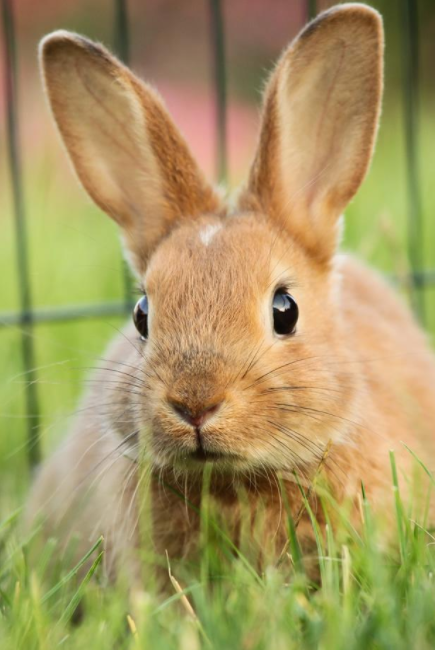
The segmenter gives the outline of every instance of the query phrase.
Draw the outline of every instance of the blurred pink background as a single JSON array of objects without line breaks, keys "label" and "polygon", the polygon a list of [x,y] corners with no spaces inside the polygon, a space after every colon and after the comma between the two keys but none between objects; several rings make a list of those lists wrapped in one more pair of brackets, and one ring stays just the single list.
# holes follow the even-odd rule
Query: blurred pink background
[{"label": "blurred pink background", "polygon": [[[215,137],[215,120],[210,43],[210,24],[209,3],[203,0],[180,3],[175,0],[127,0],[129,17],[132,67],[143,78],[157,87],[203,168],[212,177],[214,173]],[[307,20],[307,2],[303,0],[272,0],[238,0],[224,3],[225,39],[228,81],[228,143],[230,174],[233,181],[239,181],[244,172],[255,145],[259,100],[266,73],[281,50]],[[25,168],[27,156],[31,156],[33,161],[41,155],[50,162],[53,143],[55,148],[53,155],[56,166],[66,164],[57,154],[58,142],[43,98],[37,66],[37,49],[39,40],[50,31],[61,28],[79,32],[114,49],[114,3],[110,0],[15,0],[14,5],[18,51],[20,124]],[[0,145],[1,167],[5,166],[4,135],[4,92],[0,96]],[[61,174],[62,182],[72,182],[71,174]],[[4,66],[0,65],[0,75],[4,75]],[[321,2],[319,8],[332,3]]]}]

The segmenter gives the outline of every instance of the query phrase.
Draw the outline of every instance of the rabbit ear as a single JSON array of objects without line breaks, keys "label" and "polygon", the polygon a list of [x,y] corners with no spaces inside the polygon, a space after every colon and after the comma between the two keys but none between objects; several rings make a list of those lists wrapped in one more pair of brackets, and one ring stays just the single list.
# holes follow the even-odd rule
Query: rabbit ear
[{"label": "rabbit ear", "polygon": [[192,157],[185,142],[169,117],[160,99],[152,89],[140,81],[102,47],[75,34],[59,31],[47,36],[41,43],[41,63],[49,101],[59,130],[80,180],[94,201],[121,226],[127,246],[133,254],[133,263],[137,270],[143,270],[150,253],[161,238],[168,232],[175,222],[218,210],[219,201],[205,180]]},{"label": "rabbit ear", "polygon": [[337,246],[339,216],[358,189],[367,171],[374,145],[380,111],[383,71],[383,32],[381,18],[377,12],[361,3],[339,6],[322,14],[307,26],[284,53],[271,77],[266,93],[260,140],[247,188],[241,199],[241,209],[263,210],[292,234],[312,254],[323,261],[329,261]]}]

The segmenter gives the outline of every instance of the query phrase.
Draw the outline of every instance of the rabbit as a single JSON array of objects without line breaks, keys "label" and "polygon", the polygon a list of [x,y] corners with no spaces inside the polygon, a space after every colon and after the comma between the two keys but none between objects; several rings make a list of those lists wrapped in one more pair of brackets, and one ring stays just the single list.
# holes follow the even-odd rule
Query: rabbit
[{"label": "rabbit", "polygon": [[[366,175],[373,152],[380,115],[383,84],[383,32],[381,15],[367,5],[350,3],[333,7],[310,22],[284,51],[270,77],[265,92],[258,145],[247,180],[231,204],[204,177],[158,94],[101,46],[69,31],[56,31],[43,39],[40,52],[45,89],[58,130],[80,181],[94,202],[119,225],[127,257],[141,289],[130,323],[112,344],[67,438],[39,472],[27,505],[28,520],[42,519],[45,535],[57,535],[65,547],[73,537],[78,558],[102,534],[109,578],[128,570],[134,581],[141,581],[140,554],[149,543],[154,553],[188,559],[197,551],[200,507],[205,473],[209,478],[210,495],[237,538],[241,514],[239,489],[243,489],[252,513],[262,512],[261,543],[278,557],[288,541],[281,496],[284,490],[303,551],[314,554],[314,532],[301,494],[304,490],[324,532],[326,520],[311,488],[317,475],[356,526],[360,520],[361,482],[373,509],[384,514],[387,528],[392,520],[393,504],[389,450],[395,450],[403,497],[410,496],[408,485],[414,462],[406,444],[433,469],[435,456],[435,360],[425,336],[408,308],[384,279],[353,256],[339,252],[342,215]],[[150,536],[142,540],[140,518],[146,502],[150,509]]]}]

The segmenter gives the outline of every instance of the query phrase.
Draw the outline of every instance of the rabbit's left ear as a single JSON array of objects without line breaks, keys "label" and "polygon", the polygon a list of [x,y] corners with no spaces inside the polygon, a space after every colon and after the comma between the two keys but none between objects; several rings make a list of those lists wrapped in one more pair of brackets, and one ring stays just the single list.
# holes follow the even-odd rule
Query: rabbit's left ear
[{"label": "rabbit's left ear", "polygon": [[75,34],[61,31],[47,36],[41,44],[41,63],[47,95],[62,138],[78,176],[90,196],[120,227],[136,271],[143,273],[150,255],[163,237],[180,222],[193,219],[204,213],[217,212],[220,208],[220,201],[201,173],[184,140],[170,118],[162,102],[152,88],[142,82],[103,47]]},{"label": "rabbit's left ear", "polygon": [[339,6],[322,14],[305,28],[281,58],[267,88],[260,140],[247,188],[241,198],[241,208],[265,211],[281,227],[286,229],[313,255],[322,262],[329,261],[337,246],[339,216],[358,189],[366,173],[372,155],[380,112],[383,72],[383,32],[381,18],[377,12],[361,3]]}]

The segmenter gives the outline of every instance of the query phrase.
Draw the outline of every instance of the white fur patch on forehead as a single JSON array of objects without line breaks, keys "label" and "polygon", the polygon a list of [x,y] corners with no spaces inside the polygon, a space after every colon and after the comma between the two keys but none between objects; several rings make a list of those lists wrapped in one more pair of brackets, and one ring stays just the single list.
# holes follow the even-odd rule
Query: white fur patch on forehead
[{"label": "white fur patch on forehead", "polygon": [[200,230],[199,235],[201,241],[205,246],[209,245],[214,237],[222,228],[222,224],[209,224]]}]

